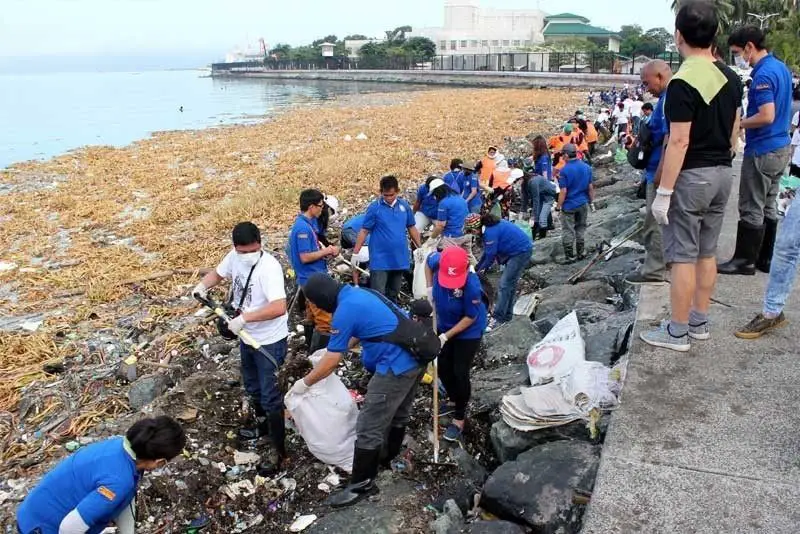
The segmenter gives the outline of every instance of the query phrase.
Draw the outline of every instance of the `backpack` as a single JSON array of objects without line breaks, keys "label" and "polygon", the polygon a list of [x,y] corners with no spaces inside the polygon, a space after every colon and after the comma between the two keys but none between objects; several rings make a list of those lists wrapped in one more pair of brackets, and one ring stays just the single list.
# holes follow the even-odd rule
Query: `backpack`
[{"label": "backpack", "polygon": [[639,134],[629,149],[627,156],[628,162],[633,168],[641,170],[646,168],[653,151],[653,139],[649,127],[646,123],[641,122],[639,129]]},{"label": "backpack", "polygon": [[384,342],[396,345],[407,351],[423,366],[431,362],[438,356],[441,349],[441,342],[432,327],[421,322],[415,321],[405,316],[396,306],[383,295],[371,289],[364,289],[377,297],[392,310],[398,319],[398,323],[394,331],[384,335],[367,339],[370,342]]}]

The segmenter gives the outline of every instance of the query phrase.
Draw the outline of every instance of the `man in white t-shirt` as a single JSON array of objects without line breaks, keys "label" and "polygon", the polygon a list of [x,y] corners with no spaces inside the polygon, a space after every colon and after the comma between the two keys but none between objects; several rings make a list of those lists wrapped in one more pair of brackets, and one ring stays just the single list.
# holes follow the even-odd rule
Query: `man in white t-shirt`
[{"label": "man in white t-shirt", "polygon": [[282,462],[287,456],[285,445],[285,426],[282,395],[278,388],[275,373],[284,360],[287,352],[288,320],[283,270],[281,266],[273,256],[263,251],[259,229],[251,222],[242,222],[235,226],[232,233],[233,248],[214,271],[208,273],[192,292],[205,298],[209,289],[217,285],[224,280],[231,280],[230,303],[238,314],[228,322],[228,330],[237,335],[243,330],[250,334],[261,347],[257,350],[240,341],[241,369],[245,390],[251,398],[256,415],[257,427],[239,429],[239,439],[250,440],[269,435],[274,447],[268,456],[268,460],[259,466],[259,473],[263,476],[270,476],[279,470]]},{"label": "man in white t-shirt", "polygon": [[632,100],[629,106],[629,114],[632,121],[632,125],[633,135],[637,136],[639,131],[639,126],[641,121],[642,107],[644,103],[640,98],[635,99],[637,100]]}]

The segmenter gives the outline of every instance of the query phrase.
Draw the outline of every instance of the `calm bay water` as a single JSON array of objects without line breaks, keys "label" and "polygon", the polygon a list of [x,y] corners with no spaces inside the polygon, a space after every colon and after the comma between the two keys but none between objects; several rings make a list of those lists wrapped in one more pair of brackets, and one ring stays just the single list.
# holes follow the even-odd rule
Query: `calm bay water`
[{"label": "calm bay water", "polygon": [[18,161],[47,158],[84,145],[107,145],[122,146],[159,130],[193,129],[226,124],[257,121],[292,106],[313,105],[340,95],[408,91],[420,88],[403,84],[364,84],[341,82],[282,82],[254,79],[211,79],[200,71],[151,71],[138,73],[62,73],[19,75],[0,75],[0,169]]}]

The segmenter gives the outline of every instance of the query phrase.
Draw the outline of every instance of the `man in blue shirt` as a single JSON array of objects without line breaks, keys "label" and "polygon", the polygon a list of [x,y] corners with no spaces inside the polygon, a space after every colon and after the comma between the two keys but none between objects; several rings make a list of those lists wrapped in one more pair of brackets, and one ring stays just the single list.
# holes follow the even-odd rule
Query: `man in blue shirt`
[{"label": "man in blue shirt", "polygon": [[324,194],[316,189],[308,189],[301,192],[300,199],[300,208],[301,214],[297,216],[291,229],[288,242],[289,246],[289,259],[297,277],[297,282],[300,287],[304,286],[309,276],[316,272],[327,272],[326,258],[338,256],[339,248],[334,246],[321,247],[316,234],[316,220],[321,215],[324,208]]},{"label": "man in blue shirt", "polygon": [[792,112],[792,76],[786,65],[769,53],[765,44],[766,37],[764,31],[755,26],[745,26],[734,31],[729,37],[728,43],[739,67],[752,66],[751,76],[752,80],[745,117],[741,121],[741,128],[746,130],[746,143],[742,165],[739,192],[739,219],[736,248],[732,260],[718,265],[718,273],[733,275],[754,275],[756,268],[768,274],[777,230],[777,212],[776,201],[780,186],[780,180],[791,158],[791,152],[789,132]]},{"label": "man in blue shirt", "polygon": [[559,182],[560,190],[558,198],[558,208],[562,213],[562,242],[566,263],[572,263],[576,260],[575,251],[579,260],[584,258],[584,235],[587,223],[590,203],[594,202],[594,190],[592,182],[592,169],[588,164],[577,158],[577,148],[574,144],[568,143],[563,147],[562,152],[567,161],[559,175]]},{"label": "man in blue shirt", "polygon": [[652,151],[645,170],[646,192],[646,216],[642,234],[646,251],[645,260],[640,271],[627,275],[626,282],[633,284],[650,284],[663,283],[666,278],[666,267],[663,250],[661,226],[654,219],[651,208],[656,195],[655,176],[659,174],[665,140],[668,135],[668,127],[664,112],[664,104],[666,97],[667,87],[672,77],[672,71],[668,64],[662,60],[653,60],[645,65],[641,74],[642,83],[652,95],[658,97],[658,101],[648,119],[647,124],[652,140]]},{"label": "man in blue shirt", "polygon": [[533,247],[533,243],[530,237],[514,223],[500,219],[494,215],[488,214],[482,217],[484,253],[476,268],[477,273],[482,273],[492,266],[495,261],[505,266],[499,284],[497,297],[490,326],[494,327],[496,323],[502,323],[510,321],[513,317],[513,310],[517,286],[520,279],[525,269],[529,264]]},{"label": "man in blue shirt", "polygon": [[433,180],[440,180],[435,176],[429,176],[424,183],[420,185],[417,191],[414,208],[415,227],[421,235],[436,219],[438,207],[438,203],[431,191],[430,185]]},{"label": "man in blue shirt", "polygon": [[442,179],[452,190],[458,194],[461,194],[462,170],[463,161],[460,159],[452,159],[450,165],[450,171],[443,176]]},{"label": "man in blue shirt", "polygon": [[[340,244],[343,250],[352,250],[355,245],[358,235],[362,228],[366,215],[362,213],[345,221],[342,228]],[[369,259],[368,244],[369,246],[369,235],[361,249],[360,254],[352,256],[352,261],[358,268],[366,269]],[[358,269],[352,269],[352,278],[354,285],[358,286],[360,279],[360,273]]]},{"label": "man in blue shirt", "polygon": [[381,341],[382,337],[395,331],[399,323],[397,313],[404,313],[375,292],[349,286],[342,286],[328,275],[314,274],[304,289],[308,299],[323,310],[333,314],[331,336],[326,353],[313,370],[293,385],[288,395],[304,395],[309,388],[335,371],[344,355],[355,341],[360,341],[363,349],[361,357],[364,367],[374,374],[369,383],[365,401],[358,416],[352,475],[348,487],[330,497],[327,503],[334,507],[348,506],[378,492],[375,482],[380,462],[385,465],[400,452],[416,389],[422,369],[417,361],[409,352],[397,345]]},{"label": "man in blue shirt", "polygon": [[415,226],[415,220],[411,207],[406,200],[399,198],[399,184],[397,178],[391,175],[382,177],[380,184],[382,198],[373,202],[367,209],[362,227],[353,250],[353,254],[359,254],[368,236],[371,235],[370,254],[370,287],[396,302],[400,289],[404,272],[408,271],[410,264],[410,252],[406,232],[410,235],[412,241],[418,249],[421,245],[420,235]]},{"label": "man in blue shirt", "polygon": [[479,175],[475,171],[475,163],[462,164],[462,172],[459,184],[462,193],[462,197],[467,201],[468,208],[470,213],[479,213],[483,202],[482,192],[481,194]]}]

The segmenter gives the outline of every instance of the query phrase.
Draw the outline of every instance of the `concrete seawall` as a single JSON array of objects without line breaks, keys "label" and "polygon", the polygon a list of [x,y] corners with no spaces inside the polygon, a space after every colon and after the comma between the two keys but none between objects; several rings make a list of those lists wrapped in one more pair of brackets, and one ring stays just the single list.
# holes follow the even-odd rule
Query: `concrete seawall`
[{"label": "concrete seawall", "polygon": [[473,87],[505,87],[522,88],[563,87],[589,89],[607,88],[611,86],[638,83],[640,79],[638,75],[625,75],[543,72],[454,71],[403,71],[381,70],[307,70],[303,71],[214,71],[211,76],[222,78],[226,77],[239,78],[259,78],[285,80],[301,80],[400,83]]}]

